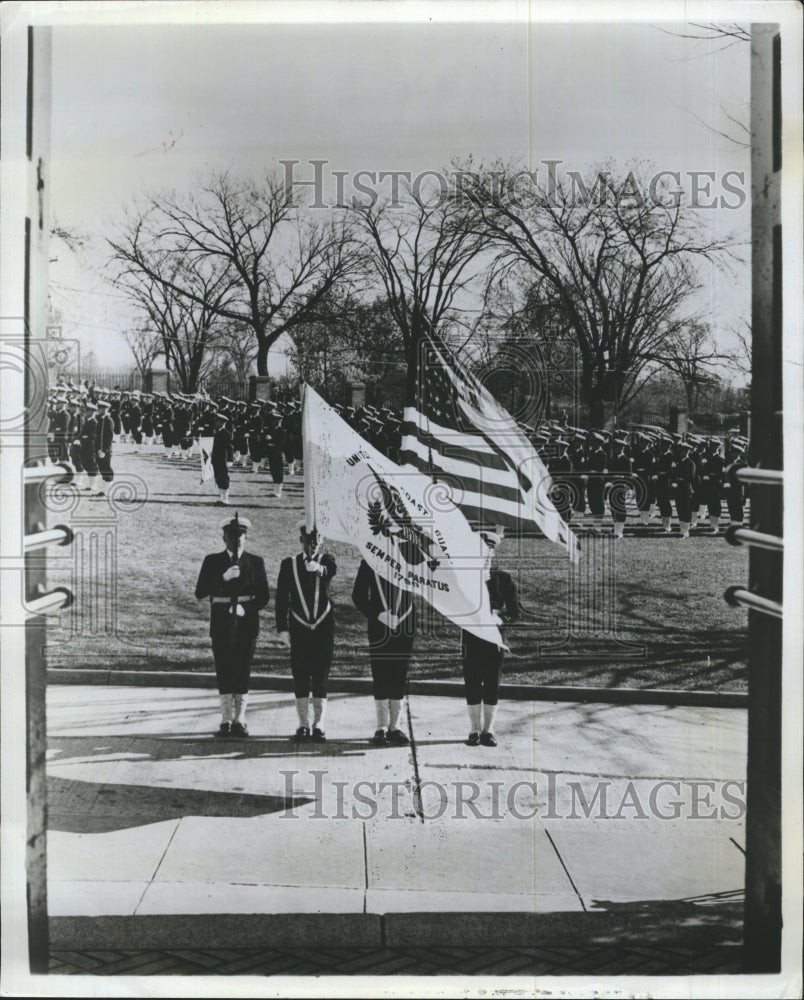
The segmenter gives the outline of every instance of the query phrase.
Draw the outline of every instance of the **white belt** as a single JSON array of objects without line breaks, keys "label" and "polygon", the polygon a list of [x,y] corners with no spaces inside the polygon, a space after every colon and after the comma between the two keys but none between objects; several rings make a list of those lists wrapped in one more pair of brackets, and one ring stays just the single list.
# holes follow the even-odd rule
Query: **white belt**
[{"label": "white belt", "polygon": [[331,609],[331,605],[329,602],[325,609],[319,617],[315,621],[311,622],[302,617],[294,610],[290,609],[293,617],[301,624],[310,630],[314,630],[323,620],[329,613]]},{"label": "white belt", "polygon": [[[232,597],[211,597],[211,604],[232,604]],[[242,603],[255,600],[255,596],[250,595],[240,596],[236,598],[236,603]]]}]

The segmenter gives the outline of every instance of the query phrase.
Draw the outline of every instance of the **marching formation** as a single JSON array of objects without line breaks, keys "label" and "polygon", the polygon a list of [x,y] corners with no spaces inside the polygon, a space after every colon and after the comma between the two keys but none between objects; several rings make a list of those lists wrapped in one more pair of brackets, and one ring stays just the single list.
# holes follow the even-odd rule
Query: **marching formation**
[{"label": "marching formation", "polygon": [[[298,400],[250,402],[205,394],[151,393],[68,384],[51,390],[48,439],[51,459],[69,461],[76,468],[78,488],[97,496],[105,495],[113,479],[112,452],[116,442],[163,449],[168,460],[186,460],[208,440],[210,465],[222,505],[229,505],[230,471],[236,469],[270,474],[274,496],[281,498],[285,473],[295,475],[302,461],[301,406]],[[731,524],[743,524],[747,491],[736,475],[746,464],[747,438],[735,434],[727,437],[671,434],[659,427],[642,426],[629,430],[587,430],[552,420],[538,428],[523,428],[552,477],[550,498],[564,520],[612,516],[615,538],[623,537],[627,520],[627,499],[633,497],[641,527],[658,517],[664,532],[671,533],[674,514],[682,539],[701,521],[717,534],[725,511]],[[402,418],[387,407],[333,405],[333,409],[361,436],[393,461],[398,463],[402,440]]]}]

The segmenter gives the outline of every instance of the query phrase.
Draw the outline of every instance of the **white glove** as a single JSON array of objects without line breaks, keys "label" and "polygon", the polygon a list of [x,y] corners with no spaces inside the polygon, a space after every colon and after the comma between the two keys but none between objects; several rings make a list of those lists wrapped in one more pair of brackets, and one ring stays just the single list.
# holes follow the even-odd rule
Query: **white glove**
[{"label": "white glove", "polygon": [[[243,606],[239,603],[234,607],[234,612],[237,617],[245,617],[245,610]],[[230,614],[232,613],[232,609],[230,606]]]},{"label": "white glove", "polygon": [[324,566],[320,563],[316,561],[311,560],[306,562],[305,565],[308,572],[315,573],[320,576],[324,575],[326,571]]},{"label": "white glove", "polygon": [[283,631],[278,633],[278,638],[281,645],[286,647],[290,647],[290,639],[288,631]]},{"label": "white glove", "polygon": [[391,630],[395,630],[399,624],[399,619],[394,613],[389,610],[381,612],[378,616],[378,621],[387,626]]},{"label": "white glove", "polygon": [[101,458],[105,458],[106,453],[104,452],[100,452],[99,450],[98,455],[98,457]]},{"label": "white glove", "polygon": [[229,582],[230,580],[239,578],[240,572],[240,567],[237,565],[231,565],[223,574],[223,581]]}]

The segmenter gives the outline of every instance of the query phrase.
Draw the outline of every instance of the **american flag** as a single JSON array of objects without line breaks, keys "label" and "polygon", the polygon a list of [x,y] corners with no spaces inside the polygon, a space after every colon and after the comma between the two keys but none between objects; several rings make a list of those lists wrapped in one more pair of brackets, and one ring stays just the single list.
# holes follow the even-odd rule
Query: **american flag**
[{"label": "american flag", "polygon": [[443,485],[448,496],[478,530],[499,530],[499,526],[518,532],[540,530],[548,539],[565,547],[573,562],[579,555],[577,540],[551,502],[549,493],[552,483],[548,472],[522,428],[472,373],[462,366],[447,346],[435,335],[429,332],[421,338],[413,369],[409,374],[409,404],[404,411],[399,464],[413,466]]}]

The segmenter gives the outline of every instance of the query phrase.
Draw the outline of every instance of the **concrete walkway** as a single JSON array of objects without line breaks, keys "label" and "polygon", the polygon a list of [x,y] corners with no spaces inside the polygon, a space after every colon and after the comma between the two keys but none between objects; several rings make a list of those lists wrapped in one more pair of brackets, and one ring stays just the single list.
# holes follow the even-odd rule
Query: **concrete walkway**
[{"label": "concrete walkway", "polygon": [[252,693],[248,714],[250,740],[212,739],[218,722],[217,695],[211,690],[68,685],[48,688],[49,784],[48,883],[53,947],[147,947],[213,946],[226,947],[227,935],[244,947],[251,931],[289,945],[308,939],[353,944],[493,944],[495,935],[509,945],[531,941],[536,920],[546,914],[634,913],[651,904],[673,904],[670,934],[689,933],[710,923],[717,904],[739,901],[744,882],[745,712],[739,709],[535,702],[505,702],[498,711],[498,748],[468,747],[465,705],[455,698],[410,695],[405,722],[413,738],[411,747],[377,749],[367,742],[374,729],[373,701],[366,695],[334,694],[329,698],[326,744],[289,742],[296,723],[292,694],[262,691]]}]

